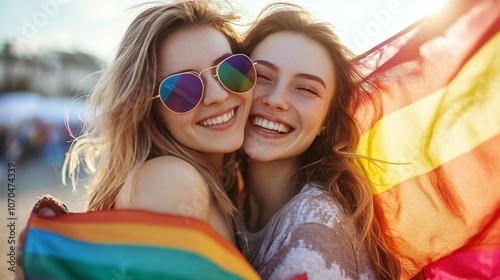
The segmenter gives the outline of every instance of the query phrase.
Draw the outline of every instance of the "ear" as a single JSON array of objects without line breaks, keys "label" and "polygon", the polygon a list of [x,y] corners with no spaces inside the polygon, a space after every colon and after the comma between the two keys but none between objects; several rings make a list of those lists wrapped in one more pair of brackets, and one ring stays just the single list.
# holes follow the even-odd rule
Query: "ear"
[{"label": "ear", "polygon": [[317,135],[318,136],[324,135],[326,132],[326,126],[322,126]]}]

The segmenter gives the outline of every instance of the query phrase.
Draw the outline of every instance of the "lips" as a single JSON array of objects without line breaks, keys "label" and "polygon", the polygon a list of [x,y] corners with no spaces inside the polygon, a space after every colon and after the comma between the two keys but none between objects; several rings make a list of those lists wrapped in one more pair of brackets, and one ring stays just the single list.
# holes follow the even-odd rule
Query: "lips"
[{"label": "lips", "polygon": [[269,120],[259,116],[252,116],[250,119],[253,125],[270,131],[279,133],[284,134],[288,133],[293,130],[293,128],[286,124],[274,121]]},{"label": "lips", "polygon": [[233,107],[233,109],[221,115],[210,118],[204,120],[199,122],[200,125],[203,126],[207,127],[208,126],[218,125],[226,123],[234,117],[235,113],[235,109]]}]

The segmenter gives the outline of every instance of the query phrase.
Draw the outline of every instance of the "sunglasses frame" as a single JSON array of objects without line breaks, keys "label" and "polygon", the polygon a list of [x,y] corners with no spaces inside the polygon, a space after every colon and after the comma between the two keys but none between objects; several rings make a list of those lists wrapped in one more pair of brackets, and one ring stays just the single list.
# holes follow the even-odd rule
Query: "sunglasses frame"
[{"label": "sunglasses frame", "polygon": [[[258,63],[252,61],[251,58],[244,54],[234,54],[226,58],[221,61],[216,65],[209,67],[198,72],[194,71],[183,72],[170,75],[165,78],[160,82],[158,90],[158,95],[154,96],[149,100],[154,100],[158,98],[162,101],[163,106],[171,112],[177,114],[185,114],[190,112],[194,110],[200,104],[202,99],[203,99],[205,90],[205,86],[203,80],[201,76],[203,72],[216,68],[216,71],[214,75],[210,75],[214,78],[217,78],[217,81],[225,90],[238,95],[245,94],[253,90],[257,82],[257,74],[255,66]],[[161,85],[168,79],[178,76],[187,74],[192,75],[196,77],[200,80],[201,84],[202,92],[200,98],[196,104],[193,108],[187,111],[183,112],[178,112],[174,111],[167,106],[161,99]],[[229,59],[236,56],[241,56],[245,57],[252,63],[255,79],[255,80],[252,86],[248,91],[244,92],[236,92],[231,90],[224,85],[219,76],[219,69],[222,64]]]}]

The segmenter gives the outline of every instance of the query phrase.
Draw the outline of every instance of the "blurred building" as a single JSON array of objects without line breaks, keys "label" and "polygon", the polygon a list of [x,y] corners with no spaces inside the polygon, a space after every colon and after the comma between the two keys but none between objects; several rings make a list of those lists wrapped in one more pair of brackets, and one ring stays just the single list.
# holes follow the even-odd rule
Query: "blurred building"
[{"label": "blurred building", "polygon": [[10,44],[4,44],[0,49],[0,163],[7,161],[17,162],[39,156],[49,163],[62,162],[65,153],[74,137],[78,136],[81,126],[81,119],[85,106],[85,97],[96,84],[103,62],[95,57],[82,53],[72,53],[53,51],[35,55],[21,54],[13,50]]},{"label": "blurred building", "polygon": [[99,71],[103,67],[103,62],[94,56],[82,53],[71,53],[56,51],[49,52],[35,56],[27,56],[14,53],[10,44],[4,44],[0,53],[0,92],[15,91],[28,91],[37,92],[47,96],[69,96],[78,93],[86,94],[92,89],[98,79]]}]

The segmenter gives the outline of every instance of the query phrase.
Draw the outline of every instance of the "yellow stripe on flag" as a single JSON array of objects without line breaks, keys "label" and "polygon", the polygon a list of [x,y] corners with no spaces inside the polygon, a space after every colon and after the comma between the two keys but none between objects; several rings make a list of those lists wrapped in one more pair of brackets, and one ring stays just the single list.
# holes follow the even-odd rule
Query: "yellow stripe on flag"
[{"label": "yellow stripe on flag", "polygon": [[484,44],[462,68],[456,77],[444,88],[432,94],[382,118],[366,133],[362,136],[357,149],[357,153],[379,161],[372,162],[362,159],[358,161],[359,166],[365,171],[372,184],[372,190],[374,194],[379,194],[408,179],[426,173],[463,154],[500,133],[500,55],[500,33]]}]

